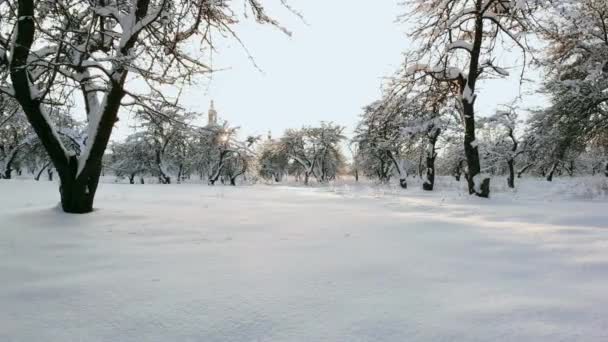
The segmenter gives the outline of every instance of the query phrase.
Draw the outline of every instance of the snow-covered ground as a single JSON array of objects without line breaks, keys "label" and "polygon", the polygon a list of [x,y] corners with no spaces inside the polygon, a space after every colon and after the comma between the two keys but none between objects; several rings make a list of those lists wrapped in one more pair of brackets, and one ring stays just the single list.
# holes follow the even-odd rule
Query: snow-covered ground
[{"label": "snow-covered ground", "polygon": [[102,184],[93,215],[66,215],[53,208],[58,200],[56,185],[46,182],[0,181],[0,341],[366,341],[608,341],[608,182],[598,177],[572,190],[577,180],[559,180],[553,184],[526,179],[516,193],[499,189],[491,200],[472,198],[452,186],[442,192],[424,193],[415,186],[407,191],[368,185],[340,184],[322,188],[275,186],[211,187],[196,185],[150,185]]}]

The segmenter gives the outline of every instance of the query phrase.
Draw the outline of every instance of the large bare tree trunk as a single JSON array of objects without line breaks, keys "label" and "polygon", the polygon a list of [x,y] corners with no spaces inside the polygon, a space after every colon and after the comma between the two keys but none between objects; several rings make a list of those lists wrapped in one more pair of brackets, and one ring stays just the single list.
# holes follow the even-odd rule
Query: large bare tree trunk
[{"label": "large bare tree trunk", "polygon": [[[461,81],[461,91],[463,110],[463,117],[465,133],[464,140],[464,147],[468,170],[467,177],[469,193],[485,198],[489,198],[490,188],[490,178],[477,179],[477,176],[481,174],[481,168],[478,147],[476,142],[475,123],[475,111],[474,107],[475,101],[475,87],[479,72],[479,62],[483,37],[483,18],[480,13],[475,20],[475,35],[472,49],[468,75],[466,80]],[[475,2],[477,11],[481,13],[483,1],[479,0]],[[482,184],[474,184],[479,181]]]},{"label": "large bare tree trunk", "polygon": [[[128,71],[120,66],[114,69],[114,75],[105,94],[105,105],[95,117],[99,117],[95,136],[88,139],[86,159],[79,161],[78,157],[67,152],[55,132],[52,123],[48,121],[41,100],[33,95],[30,85],[30,75],[28,71],[28,59],[34,40],[36,26],[34,22],[34,0],[19,0],[17,11],[18,21],[14,36],[14,41],[10,69],[10,75],[16,99],[21,106],[34,130],[48,154],[60,178],[61,183],[60,188],[61,206],[66,213],[87,213],[93,211],[93,202],[102,168],[102,159],[116,121],[121,101],[125,94],[124,85]],[[138,21],[147,14],[149,2],[145,0],[137,0],[135,15]],[[120,50],[126,56],[135,43],[138,32]]]},{"label": "large bare tree trunk", "polygon": [[62,209],[67,213],[72,213],[81,214],[93,211],[93,203],[101,172],[101,157],[98,162],[98,167],[90,168],[89,172],[80,174],[77,177],[78,163],[77,157],[73,156],[67,166],[59,166],[58,171],[60,179],[60,192]]}]

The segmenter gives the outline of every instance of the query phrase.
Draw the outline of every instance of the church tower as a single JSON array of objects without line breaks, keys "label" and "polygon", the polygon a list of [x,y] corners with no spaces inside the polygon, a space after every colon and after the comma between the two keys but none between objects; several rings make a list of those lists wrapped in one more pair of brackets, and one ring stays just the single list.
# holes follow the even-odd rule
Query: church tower
[{"label": "church tower", "polygon": [[214,107],[214,101],[212,100],[211,99],[210,108],[208,112],[208,126],[217,126],[218,114]]}]

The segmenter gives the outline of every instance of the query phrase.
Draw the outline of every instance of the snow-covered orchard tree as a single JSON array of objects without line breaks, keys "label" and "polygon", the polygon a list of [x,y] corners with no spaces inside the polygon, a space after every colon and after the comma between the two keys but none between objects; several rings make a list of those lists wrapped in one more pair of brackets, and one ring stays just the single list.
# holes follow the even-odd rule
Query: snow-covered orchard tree
[{"label": "snow-covered orchard tree", "polygon": [[245,177],[246,174],[255,168],[256,159],[256,155],[254,151],[255,147],[254,146],[258,141],[260,137],[250,136],[243,142],[237,142],[233,143],[233,151],[231,156],[227,159],[223,168],[221,174],[229,182],[231,186],[236,186],[236,180],[240,177]]},{"label": "snow-covered orchard tree", "polygon": [[608,177],[608,129],[603,134],[593,139],[589,147],[589,154],[594,157],[591,159],[591,163],[592,173],[599,172],[603,172],[606,177]]},{"label": "snow-covered orchard tree", "polygon": [[499,109],[495,115],[481,119],[481,123],[483,131],[487,137],[484,137],[484,148],[485,158],[491,166],[497,164],[500,168],[505,162],[508,174],[507,183],[509,188],[515,188],[516,166],[516,161],[519,156],[524,153],[523,145],[518,132],[522,123],[518,116],[517,109],[513,104],[509,105],[504,105]]},{"label": "snow-covered orchard tree", "polygon": [[220,178],[224,172],[224,168],[232,164],[233,159],[239,158],[239,147],[236,139],[239,127],[232,127],[226,122],[221,126],[212,127],[208,132],[207,139],[205,139],[207,144],[205,148],[208,148],[209,164],[208,171],[209,169],[208,184],[213,186]]},{"label": "snow-covered orchard tree", "polygon": [[[102,160],[121,107],[125,105],[138,105],[140,96],[129,85],[137,83],[152,89],[159,89],[166,86],[180,86],[202,73],[212,71],[204,62],[211,48],[210,33],[219,31],[228,36],[234,36],[233,27],[239,20],[238,13],[252,14],[257,22],[280,26],[275,20],[268,16],[259,0],[227,1],[203,0],[99,0],[91,1],[69,0],[8,0],[0,2],[0,90],[18,101],[58,172],[61,181],[60,190],[63,211],[71,213],[86,213],[92,211],[94,198],[102,168]],[[87,122],[85,149],[78,155],[64,145],[50,117],[49,106],[59,106],[67,102],[81,103]]]},{"label": "snow-covered orchard tree", "polygon": [[336,124],[322,122],[320,126],[314,127],[305,127],[301,129],[288,129],[284,134],[279,141],[280,148],[283,152],[287,156],[291,163],[290,171],[297,176],[300,172],[304,174],[304,183],[308,185],[311,176],[315,177],[318,182],[325,182],[329,180],[335,179],[339,171],[343,168],[345,159],[340,150],[340,144],[345,138],[342,133],[344,128]]},{"label": "snow-covered orchard tree", "polygon": [[[552,159],[547,176],[548,180],[552,179],[554,172],[562,167],[569,173],[573,173],[573,160],[591,144],[601,138],[608,129],[608,3],[604,0],[562,0],[548,3],[542,17],[537,19],[540,34],[548,43],[545,57],[542,63],[547,71],[548,78],[544,84],[545,91],[551,96],[551,107],[536,114],[531,125],[537,131],[551,131],[556,138],[552,151]],[[536,134],[539,140],[545,138]]]},{"label": "snow-covered orchard tree", "polygon": [[354,177],[356,182],[360,181],[359,180],[359,175],[361,167],[360,162],[360,157],[359,155],[360,151],[360,147],[358,142],[352,142],[348,144],[348,149],[351,155],[352,159],[350,166],[350,172]]},{"label": "snow-covered orchard tree", "polygon": [[343,135],[344,127],[332,123],[322,122],[319,126],[307,128],[305,131],[312,144],[313,149],[316,153],[316,157],[317,161],[315,174],[319,182],[325,182],[335,180],[338,174],[342,172],[345,166],[345,158],[342,153],[340,145],[345,139],[345,136]]},{"label": "snow-covered orchard tree", "polygon": [[460,181],[463,174],[465,174],[466,179],[466,166],[465,168],[466,160],[463,148],[461,133],[456,136],[448,136],[443,144],[441,151],[441,157],[438,162],[437,168],[438,174],[450,175],[454,177],[456,181]]},{"label": "snow-covered orchard tree", "polygon": [[404,3],[412,10],[403,17],[415,27],[410,36],[418,47],[411,51],[403,71],[407,75],[420,75],[419,77],[431,77],[437,80],[450,83],[456,86],[461,114],[461,121],[464,128],[464,149],[467,161],[469,193],[488,198],[490,191],[490,178],[482,174],[475,132],[475,104],[477,96],[477,82],[484,77],[491,76],[505,77],[509,74],[504,65],[497,65],[496,56],[513,46],[520,48],[524,56],[525,65],[527,49],[526,34],[530,29],[528,22],[529,13],[534,10],[536,0],[409,0]]},{"label": "snow-covered orchard tree", "polygon": [[586,146],[584,130],[587,124],[585,120],[581,120],[579,116],[580,112],[570,110],[567,106],[557,105],[554,104],[549,107],[541,110],[533,111],[527,122],[527,130],[525,137],[528,146],[527,148],[533,156],[539,173],[549,181],[552,181],[555,173],[559,171],[570,161],[574,159],[584,151]]},{"label": "snow-covered orchard tree", "polygon": [[284,176],[288,173],[289,157],[285,150],[279,142],[273,139],[269,139],[261,144],[258,153],[259,174],[261,178],[270,181],[281,182]]},{"label": "snow-covered orchard tree", "polygon": [[111,146],[111,154],[108,168],[113,171],[116,176],[121,177],[127,177],[131,185],[135,183],[135,177],[140,175],[140,183],[144,182],[144,176],[147,174],[154,174],[155,167],[159,167],[155,163],[155,151],[146,134],[148,132],[138,132],[128,136],[124,142],[120,143],[113,143]]},{"label": "snow-covered orchard tree", "polygon": [[[393,100],[401,114],[401,133],[409,140],[411,145],[418,143],[421,147],[419,171],[422,178],[424,176],[423,189],[431,192],[434,188],[436,171],[435,164],[437,156],[437,144],[441,135],[454,121],[457,116],[457,112],[450,96],[451,90],[448,85],[431,78],[429,79],[412,80],[412,86],[406,87],[407,91]],[[422,167],[423,159],[426,164]]]},{"label": "snow-covered orchard tree", "polygon": [[359,146],[359,162],[367,177],[376,178],[382,182],[388,182],[395,171],[399,175],[401,188],[407,188],[407,178],[406,161],[404,157],[406,148],[411,144],[402,132],[403,125],[402,108],[397,104],[401,103],[386,97],[365,107],[360,121],[356,129],[354,140]]},{"label": "snow-covered orchard tree", "polygon": [[39,181],[42,174],[50,168],[52,169],[52,164],[46,152],[42,146],[38,142],[29,149],[28,153],[22,155],[21,159],[21,163],[27,168],[29,173],[33,176],[34,180]]},{"label": "snow-covered orchard tree", "polygon": [[186,112],[174,104],[170,104],[166,102],[152,103],[137,112],[137,117],[141,122],[145,138],[154,154],[155,173],[159,176],[159,183],[164,184],[170,184],[172,179],[171,176],[176,171],[179,183],[183,170],[184,162],[188,158],[186,151],[191,135],[190,123],[196,118],[198,114],[191,112]]},{"label": "snow-covered orchard tree", "polygon": [[6,96],[0,96],[0,179],[10,179],[16,162],[19,160],[19,155],[23,153],[26,149],[30,149],[35,146],[37,139],[23,112],[16,101]]}]

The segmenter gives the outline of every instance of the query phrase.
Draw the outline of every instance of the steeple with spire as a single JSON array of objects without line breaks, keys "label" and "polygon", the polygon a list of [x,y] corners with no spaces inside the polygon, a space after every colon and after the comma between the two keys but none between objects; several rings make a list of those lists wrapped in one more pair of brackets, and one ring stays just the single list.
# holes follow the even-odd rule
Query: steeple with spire
[{"label": "steeple with spire", "polygon": [[214,106],[214,102],[215,101],[211,100],[210,107],[208,113],[208,126],[216,126],[217,124],[218,118],[218,114]]}]

